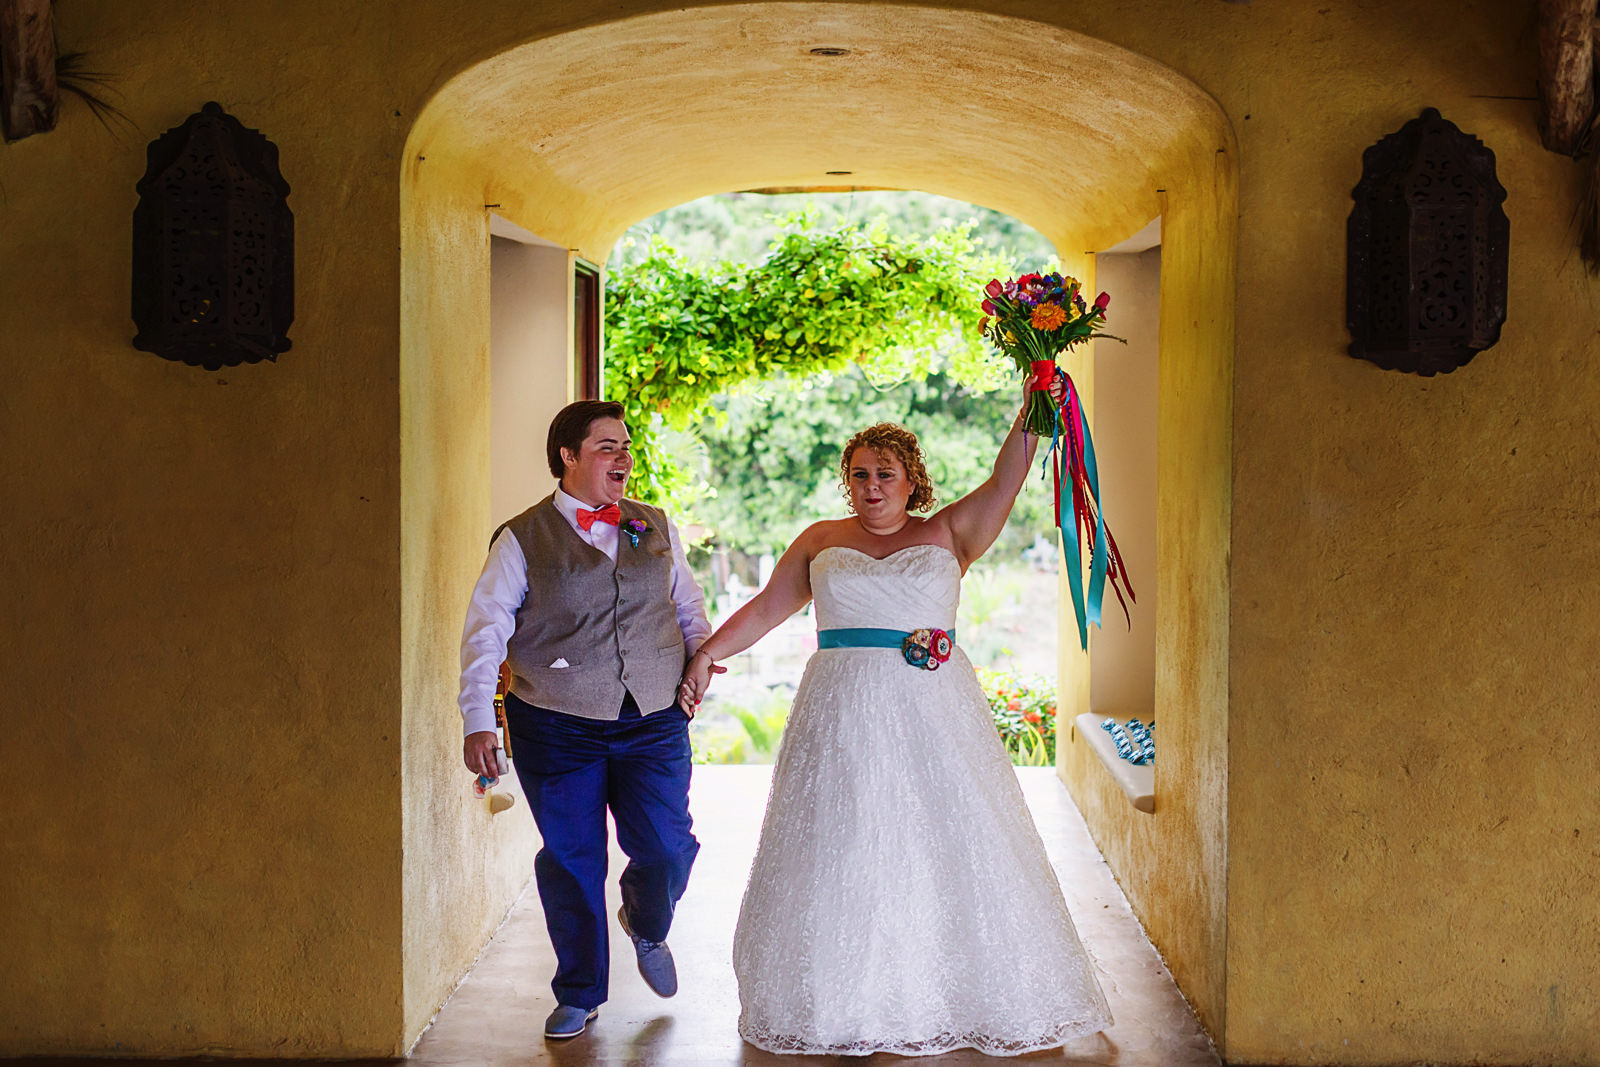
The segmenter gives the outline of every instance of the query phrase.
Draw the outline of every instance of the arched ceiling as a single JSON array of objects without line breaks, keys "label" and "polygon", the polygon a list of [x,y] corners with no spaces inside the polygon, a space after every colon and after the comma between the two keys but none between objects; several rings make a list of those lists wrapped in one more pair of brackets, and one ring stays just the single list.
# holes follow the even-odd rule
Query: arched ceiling
[{"label": "arched ceiling", "polygon": [[[600,258],[628,225],[667,207],[711,193],[751,188],[856,186],[919,189],[989,206],[1023,219],[1065,248],[1102,249],[1136,231],[1161,210],[1156,192],[1163,163],[1194,130],[1221,131],[1224,121],[1209,96],[1163,65],[1104,42],[1044,24],[986,13],[888,5],[778,3],[719,6],[641,16],[532,41],[478,64],[453,78],[430,103],[411,135],[415,153],[453,157],[483,171],[485,188],[521,226]],[[818,56],[816,48],[849,50],[844,56]]]}]

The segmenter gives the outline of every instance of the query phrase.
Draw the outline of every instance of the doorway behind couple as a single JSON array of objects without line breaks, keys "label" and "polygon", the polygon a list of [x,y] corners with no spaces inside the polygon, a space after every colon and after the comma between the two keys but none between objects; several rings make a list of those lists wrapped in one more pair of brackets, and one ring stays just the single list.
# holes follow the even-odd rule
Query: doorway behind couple
[{"label": "doorway behind couple", "polygon": [[[807,524],[847,513],[838,475],[839,447],[856,429],[885,420],[917,431],[943,504],[985,479],[1020,398],[1019,374],[979,334],[984,283],[1057,267],[1057,249],[1010,215],[917,191],[733,192],[683,204],[633,225],[604,259],[603,312],[579,298],[580,263],[566,250],[494,217],[491,265],[492,501],[498,518],[546,491],[527,482],[541,405],[558,404],[531,369],[549,364],[551,352],[571,352],[570,383],[624,404],[638,459],[629,494],[668,507],[683,534],[714,625],[732,613],[764,584],[778,555]],[[1167,1062],[1178,1047],[1213,1063],[1213,1053],[1147,942],[1054,769],[1079,712],[1152,717],[1155,667],[1155,402],[1160,223],[1156,220],[1121,245],[1071,261],[1089,292],[1113,292],[1107,330],[1129,343],[1098,342],[1067,360],[1094,418],[1106,507],[1140,596],[1130,631],[1113,599],[1087,661],[1092,686],[1062,687],[1059,668],[1083,671],[1070,603],[1062,603],[1052,484],[1037,463],[1000,539],[964,579],[956,633],[979,673],[999,730],[1090,948],[1116,986],[1132,989],[1109,960],[1147,964],[1159,980],[1115,1006],[1133,1026],[1111,1035],[1129,1062]],[[699,870],[674,927],[675,949],[701,978],[721,974],[768,787],[795,688],[817,640],[809,608],[725,665],[693,727],[697,831],[719,870]],[[737,1052],[733,986],[715,979],[691,1004],[634,1003],[619,989],[612,1027],[680,1053],[679,1038],[656,1032],[664,1021],[708,1026],[717,1055]],[[492,1001],[498,960],[517,944],[516,968],[544,944],[532,902],[523,900],[418,1055],[448,1055],[458,1028]],[[604,360],[591,375],[583,365],[584,338],[600,334]]]},{"label": "doorway behind couple", "polygon": [[[640,463],[631,492],[664,505],[680,520],[715,624],[762,586],[777,556],[805,525],[844,513],[837,472],[838,448],[850,432],[878,421],[900,422],[919,433],[943,504],[981,483],[1018,400],[1018,373],[981,338],[979,298],[984,282],[1056,266],[1056,249],[1040,234],[1015,218],[975,205],[919,192],[851,190],[837,193],[763,190],[702,198],[643,220],[624,234],[607,261],[603,392],[629,405]],[[1041,469],[1030,478],[1003,536],[964,580],[958,633],[983,680],[999,733],[1017,765],[1055,766],[1057,719],[1066,729],[1080,711],[1152,718],[1155,604],[1149,584],[1131,630],[1114,604],[1094,642],[1089,705],[1056,713],[1061,610],[1052,485]],[[1097,264],[1118,286],[1109,330],[1132,344],[1098,343],[1102,372],[1075,370],[1087,392],[1107,398],[1098,417],[1107,506],[1135,576],[1154,574],[1155,313],[1159,269],[1158,222]],[[795,686],[816,639],[809,608],[728,665],[694,727],[696,758],[701,763],[770,762],[776,753]]]}]

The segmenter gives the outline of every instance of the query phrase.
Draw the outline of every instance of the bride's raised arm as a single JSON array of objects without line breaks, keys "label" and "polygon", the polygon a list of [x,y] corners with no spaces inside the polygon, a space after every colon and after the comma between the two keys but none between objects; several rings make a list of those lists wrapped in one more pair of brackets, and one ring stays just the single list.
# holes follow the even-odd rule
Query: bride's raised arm
[{"label": "bride's raised arm", "polygon": [[[956,555],[964,569],[986,552],[1002,531],[1025,480],[1039,443],[1039,437],[1023,432],[1029,394],[1025,389],[1022,405],[999,451],[990,477],[975,489],[942,509],[933,517],[949,528]],[[1051,395],[1059,402],[1060,382],[1051,383]]]},{"label": "bride's raised arm", "polygon": [[778,625],[805,606],[812,598],[809,576],[809,565],[821,524],[816,524],[801,533],[780,558],[765,586],[720,626],[697,650],[686,665],[679,696],[691,703],[698,703],[706,691],[711,675],[724,671],[715,663],[748,648]]}]

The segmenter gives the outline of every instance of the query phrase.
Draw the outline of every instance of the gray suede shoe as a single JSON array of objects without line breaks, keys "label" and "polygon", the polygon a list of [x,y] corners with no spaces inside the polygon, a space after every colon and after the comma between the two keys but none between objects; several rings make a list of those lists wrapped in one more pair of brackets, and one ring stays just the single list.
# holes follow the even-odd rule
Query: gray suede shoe
[{"label": "gray suede shoe", "polygon": [[648,987],[659,996],[665,998],[673,996],[679,990],[674,960],[671,951],[665,942],[654,942],[634,935],[628,923],[625,908],[619,908],[618,916],[621,927],[634,943],[638,968]]},{"label": "gray suede shoe", "polygon": [[558,1005],[548,1017],[545,1026],[545,1037],[553,1039],[565,1039],[575,1037],[583,1033],[588,1022],[597,1016],[598,1009],[587,1010],[580,1007],[568,1005]]}]

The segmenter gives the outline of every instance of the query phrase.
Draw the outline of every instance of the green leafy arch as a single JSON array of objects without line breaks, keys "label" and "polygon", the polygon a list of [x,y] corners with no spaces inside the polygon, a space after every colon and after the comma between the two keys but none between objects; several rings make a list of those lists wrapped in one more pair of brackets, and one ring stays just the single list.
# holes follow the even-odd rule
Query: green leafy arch
[{"label": "green leafy arch", "polygon": [[687,430],[714,412],[714,398],[777,377],[799,378],[859,365],[873,382],[892,383],[946,364],[952,377],[976,391],[991,391],[1010,379],[1005,365],[985,349],[979,327],[981,288],[986,280],[1007,270],[1003,260],[976,247],[968,227],[947,227],[921,237],[892,234],[884,220],[822,231],[811,213],[792,215],[761,263],[693,265],[664,242],[653,238],[645,255],[610,272],[607,285],[606,397],[623,404],[637,462],[632,491],[643,500],[680,507],[693,500],[692,473],[663,447],[662,429]]}]

